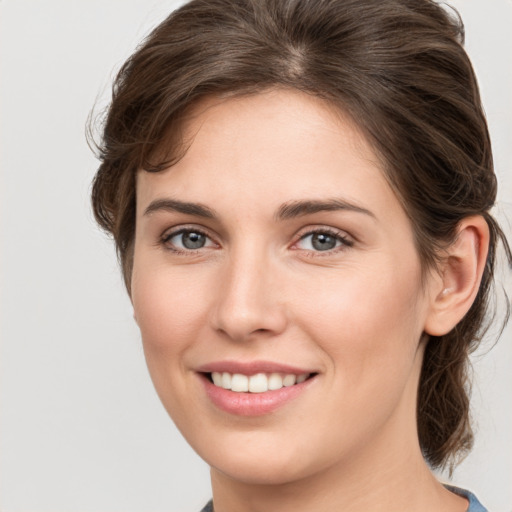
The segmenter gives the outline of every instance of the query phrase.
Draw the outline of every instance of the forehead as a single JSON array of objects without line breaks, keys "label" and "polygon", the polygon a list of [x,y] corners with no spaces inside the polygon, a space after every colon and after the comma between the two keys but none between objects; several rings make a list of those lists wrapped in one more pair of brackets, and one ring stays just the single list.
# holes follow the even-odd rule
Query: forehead
[{"label": "forehead", "polygon": [[[328,143],[330,138],[338,138],[336,144],[340,143],[339,136],[343,137],[343,144],[359,152],[361,157],[373,159],[377,156],[357,125],[347,113],[333,103],[310,94],[293,89],[275,87],[258,93],[234,95],[230,94],[206,97],[193,104],[185,114],[181,127],[181,133],[185,147],[194,142],[197,136],[214,136],[217,140],[217,146],[224,142],[228,145],[252,142],[259,145],[261,149],[271,151],[275,146],[288,142],[296,155],[303,148],[308,150],[310,145],[322,142]],[[307,147],[295,144],[302,138],[308,141]],[[265,127],[271,131],[264,132]]]},{"label": "forehead", "polygon": [[341,196],[349,200],[373,203],[394,198],[394,194],[386,181],[378,155],[349,116],[325,101],[298,91],[278,89],[256,94],[226,98],[210,97],[200,101],[191,108],[180,130],[186,150],[181,159],[167,170],[159,173],[138,172],[138,209],[144,208],[149,202],[162,196],[183,197],[187,200],[205,202],[228,202],[236,200],[237,205],[258,203],[261,208],[267,204],[308,197],[322,199],[328,196]]}]

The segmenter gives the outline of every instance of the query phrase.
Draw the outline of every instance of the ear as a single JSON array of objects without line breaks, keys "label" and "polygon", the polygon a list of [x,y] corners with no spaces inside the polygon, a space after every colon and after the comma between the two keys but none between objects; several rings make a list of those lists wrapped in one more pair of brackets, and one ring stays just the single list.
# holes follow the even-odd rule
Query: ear
[{"label": "ear", "polygon": [[445,256],[439,272],[439,279],[435,279],[435,284],[424,330],[427,334],[438,336],[446,334],[455,327],[468,311],[473,303],[477,294],[485,266],[487,257],[489,241],[489,231],[488,224],[482,216],[472,216],[464,219],[459,223],[455,240],[446,250]]}]

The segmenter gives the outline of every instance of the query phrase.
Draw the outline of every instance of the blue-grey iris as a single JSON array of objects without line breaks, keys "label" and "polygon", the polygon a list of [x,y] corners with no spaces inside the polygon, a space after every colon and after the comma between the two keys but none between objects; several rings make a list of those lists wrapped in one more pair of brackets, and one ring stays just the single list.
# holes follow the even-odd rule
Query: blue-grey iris
[{"label": "blue-grey iris", "polygon": [[321,251],[331,250],[331,249],[335,248],[337,242],[336,238],[328,234],[322,233],[314,233],[311,240],[312,245],[316,250]]},{"label": "blue-grey iris", "polygon": [[205,244],[206,240],[206,236],[200,233],[191,231],[193,232],[185,232],[181,234],[182,239],[182,243],[185,248],[190,249],[195,249],[202,248]]}]

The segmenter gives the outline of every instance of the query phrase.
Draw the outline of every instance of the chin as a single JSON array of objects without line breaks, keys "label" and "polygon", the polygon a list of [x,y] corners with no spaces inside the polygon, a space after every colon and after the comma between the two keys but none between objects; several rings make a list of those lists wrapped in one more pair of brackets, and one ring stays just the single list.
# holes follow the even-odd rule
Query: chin
[{"label": "chin", "polygon": [[197,452],[213,469],[234,480],[251,485],[280,485],[290,483],[304,478],[321,469],[314,467],[318,460],[310,456],[311,450],[304,450],[304,446],[286,445],[286,439],[271,439],[267,437],[255,439],[259,434],[252,432],[248,432],[244,441],[238,438],[238,442],[230,442],[222,443],[217,439],[216,446],[198,447]]},{"label": "chin", "polygon": [[294,465],[281,461],[276,462],[268,460],[253,460],[249,453],[245,457],[241,457],[236,460],[224,460],[218,463],[210,464],[213,469],[234,480],[249,485],[282,485],[299,480],[307,476],[306,474]]}]

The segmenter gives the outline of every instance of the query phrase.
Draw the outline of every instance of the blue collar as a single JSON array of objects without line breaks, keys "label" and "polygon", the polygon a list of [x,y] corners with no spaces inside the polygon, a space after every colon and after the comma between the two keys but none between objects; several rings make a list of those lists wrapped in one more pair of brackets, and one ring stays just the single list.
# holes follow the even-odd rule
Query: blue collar
[{"label": "blue collar", "polygon": [[456,494],[465,498],[469,501],[469,506],[466,512],[488,512],[486,508],[484,508],[475,495],[468,491],[467,490],[450,485],[444,484],[445,488]]}]

